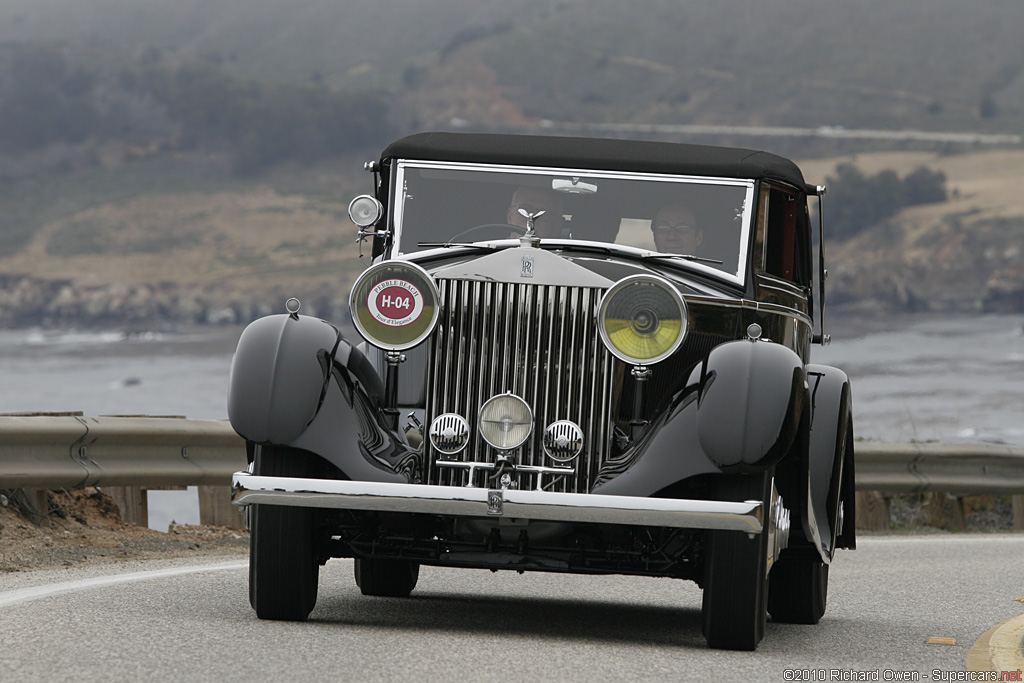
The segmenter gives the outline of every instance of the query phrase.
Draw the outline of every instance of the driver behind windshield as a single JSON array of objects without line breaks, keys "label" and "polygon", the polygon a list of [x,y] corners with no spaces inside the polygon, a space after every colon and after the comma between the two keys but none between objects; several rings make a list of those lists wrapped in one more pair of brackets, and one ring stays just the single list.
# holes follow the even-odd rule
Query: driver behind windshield
[{"label": "driver behind windshield", "polygon": [[[537,236],[541,238],[556,238],[561,237],[564,223],[562,198],[559,194],[551,190],[533,187],[520,187],[515,191],[507,212],[507,222],[512,225],[517,226],[525,230],[527,226],[527,218],[518,211],[522,209],[531,215],[544,211],[543,215],[534,220],[534,227]],[[513,237],[521,236],[516,233]]]},{"label": "driver behind windshield", "polygon": [[698,225],[695,213],[689,208],[683,205],[671,204],[663,207],[659,210],[651,224],[653,236],[657,251],[667,253],[685,255],[695,255],[703,240],[703,230]]}]

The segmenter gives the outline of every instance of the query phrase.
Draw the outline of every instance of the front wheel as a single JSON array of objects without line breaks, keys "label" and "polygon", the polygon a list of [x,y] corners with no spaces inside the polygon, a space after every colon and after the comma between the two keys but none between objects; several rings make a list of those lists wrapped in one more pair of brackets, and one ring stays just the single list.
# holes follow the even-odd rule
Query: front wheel
[{"label": "front wheel", "polygon": [[[706,532],[702,613],[703,632],[709,647],[717,649],[742,650],[754,650],[763,637],[767,618],[768,584],[767,571],[769,533],[766,527],[760,533],[750,535],[737,531],[711,530]],[[730,495],[730,499],[762,499],[766,509],[770,509],[772,477],[767,475],[763,478],[751,477],[738,483]]]},{"label": "front wheel", "polygon": [[[259,504],[251,506],[250,561],[249,571],[250,587],[250,602],[260,619],[295,621],[305,621],[315,605],[318,585],[319,562],[312,509],[308,508]],[[284,447],[261,446],[256,448],[255,473],[259,475],[301,477],[309,474],[311,454]]]},{"label": "front wheel", "polygon": [[767,533],[762,532],[749,539],[743,532],[729,531],[709,531],[707,540],[702,609],[703,632],[710,648],[736,650],[754,650],[763,637],[766,623],[768,584],[766,576]]}]

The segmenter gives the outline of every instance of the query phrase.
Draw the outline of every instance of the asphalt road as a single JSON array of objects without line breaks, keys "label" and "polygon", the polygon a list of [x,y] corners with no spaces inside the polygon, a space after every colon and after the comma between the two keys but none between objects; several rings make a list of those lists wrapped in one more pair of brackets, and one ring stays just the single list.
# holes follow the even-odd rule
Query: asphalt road
[{"label": "asphalt road", "polygon": [[[893,672],[917,672],[922,680],[957,680],[943,677],[965,669],[966,652],[981,634],[1002,621],[1024,615],[1024,604],[1014,599],[1024,594],[1024,535],[943,535],[862,538],[860,550],[840,554],[831,571],[828,613],[818,626],[768,625],[765,639],[754,654],[706,650],[700,629],[700,591],[689,582],[618,577],[589,577],[425,568],[411,599],[363,598],[353,583],[351,561],[334,560],[321,570],[320,598],[309,622],[302,624],[260,622],[247,604],[245,557],[208,562],[167,561],[0,575],[0,681],[274,680],[678,680],[781,681],[799,679],[786,670],[804,670],[804,680],[833,680],[831,670],[879,672],[879,680],[893,680]],[[926,645],[933,636],[955,638],[957,645]]]}]

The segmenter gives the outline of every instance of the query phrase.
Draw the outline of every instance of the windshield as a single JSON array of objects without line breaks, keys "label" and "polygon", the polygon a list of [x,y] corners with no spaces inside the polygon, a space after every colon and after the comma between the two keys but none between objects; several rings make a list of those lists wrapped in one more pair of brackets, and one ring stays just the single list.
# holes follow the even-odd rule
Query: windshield
[{"label": "windshield", "polygon": [[521,237],[531,217],[535,234],[543,240],[582,240],[607,243],[649,252],[646,256],[683,261],[741,283],[753,200],[753,181],[671,176],[405,161],[398,164],[393,218],[397,253],[411,253],[449,243],[482,242]]}]

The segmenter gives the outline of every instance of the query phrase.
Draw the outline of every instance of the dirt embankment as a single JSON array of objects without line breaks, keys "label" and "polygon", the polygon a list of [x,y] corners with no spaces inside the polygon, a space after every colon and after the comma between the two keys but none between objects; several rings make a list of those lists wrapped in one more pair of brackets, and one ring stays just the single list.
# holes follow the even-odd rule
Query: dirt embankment
[{"label": "dirt embankment", "polygon": [[240,556],[248,551],[248,532],[241,529],[192,525],[174,525],[165,533],[123,522],[112,498],[95,487],[67,492],[48,492],[46,504],[47,510],[43,511],[19,489],[0,491],[0,572],[12,572],[99,562],[113,562],[126,559],[150,559],[195,556]]}]

